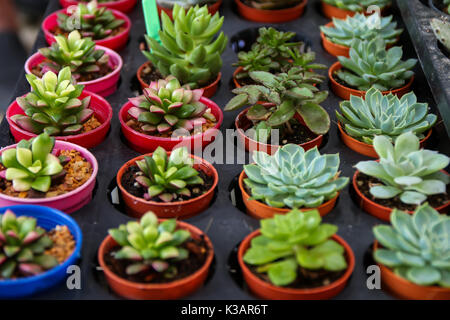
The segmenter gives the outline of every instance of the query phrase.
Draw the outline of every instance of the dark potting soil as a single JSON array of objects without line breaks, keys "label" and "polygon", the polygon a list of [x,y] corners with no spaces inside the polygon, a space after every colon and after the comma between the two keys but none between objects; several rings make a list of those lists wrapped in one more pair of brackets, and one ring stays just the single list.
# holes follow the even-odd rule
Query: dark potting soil
[{"label": "dark potting soil", "polygon": [[185,278],[199,270],[204,265],[209,252],[209,249],[202,235],[200,240],[191,239],[182,244],[181,247],[189,251],[189,256],[187,259],[180,261],[174,261],[170,262],[170,265],[176,268],[177,272],[174,276],[169,278],[165,277],[163,273],[159,273],[152,270],[134,275],[130,275],[126,274],[126,269],[132,262],[126,260],[114,259],[113,254],[121,249],[121,246],[116,246],[111,249],[111,251],[105,253],[104,260],[110,270],[121,278],[138,283],[168,283]]},{"label": "dark potting soil", "polygon": [[236,77],[236,80],[242,87],[248,85],[253,85],[257,84],[256,81],[255,81],[249,77],[247,77],[238,79]]},{"label": "dark potting soil", "polygon": [[[362,194],[367,198],[376,203],[380,205],[394,209],[394,208],[402,210],[414,211],[417,206],[415,205],[408,205],[401,202],[399,197],[397,196],[391,199],[378,199],[373,197],[370,192],[370,187],[377,184],[382,184],[382,182],[376,178],[366,175],[360,172],[357,177],[356,181],[359,189]],[[446,194],[440,194],[428,196],[427,201],[432,207],[436,208],[444,205],[450,201],[450,185],[447,186]]]},{"label": "dark potting soil", "polygon": [[298,0],[282,1],[285,3],[282,3],[278,4],[277,1],[271,1],[275,4],[273,8],[269,9],[265,8],[264,5],[252,0],[242,0],[243,3],[248,6],[253,8],[269,10],[276,10],[292,8],[298,5],[304,1],[305,0]]},{"label": "dark potting soil", "polygon": [[[135,182],[136,173],[140,171],[137,165],[131,165],[125,172],[122,177],[121,181],[124,188],[132,195],[140,198],[144,198],[144,194],[148,191],[146,188]],[[172,202],[181,201],[185,201],[191,199],[197,198],[211,189],[214,182],[214,178],[205,174],[202,170],[198,170],[199,172],[199,176],[203,179],[204,183],[203,185],[186,186],[192,192],[190,197],[178,195],[175,194],[175,196]],[[163,202],[160,198],[156,196],[148,201],[158,202],[162,203]]]}]

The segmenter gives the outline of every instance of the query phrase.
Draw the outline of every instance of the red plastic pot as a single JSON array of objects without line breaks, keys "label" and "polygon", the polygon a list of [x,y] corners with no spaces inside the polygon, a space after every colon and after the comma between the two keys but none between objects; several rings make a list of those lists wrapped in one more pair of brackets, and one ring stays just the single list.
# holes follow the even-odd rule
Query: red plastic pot
[{"label": "red plastic pot", "polygon": [[[328,76],[331,82],[331,87],[334,93],[339,97],[345,100],[350,100],[351,95],[365,98],[366,91],[357,90],[345,86],[336,81],[334,77],[335,72],[342,68],[342,64],[338,61],[330,67],[328,72]],[[383,91],[382,94],[385,95],[391,93],[398,96],[400,98],[411,90],[411,87],[414,80],[414,74],[409,81],[403,87],[387,91]]]},{"label": "red plastic pot", "polygon": [[172,218],[187,219],[207,209],[213,198],[215,189],[218,183],[218,173],[212,164],[201,158],[191,155],[191,156],[195,161],[194,169],[203,171],[208,176],[213,177],[214,181],[212,186],[207,192],[200,196],[189,200],[166,203],[150,201],[134,196],[127,191],[122,184],[122,178],[128,168],[133,165],[138,161],[143,159],[146,155],[142,155],[131,160],[126,163],[120,168],[116,178],[116,181],[121,193],[128,214],[134,217],[139,218],[149,211],[153,212],[160,218]]},{"label": "red plastic pot", "polygon": [[[108,7],[106,8],[117,10],[126,13],[130,12],[133,9],[137,2],[137,0],[114,0],[116,1],[98,3],[99,8],[100,7]],[[81,1],[71,0],[60,0],[60,3],[63,8],[66,8],[70,6],[74,6],[78,5]],[[85,1],[86,3],[90,1]]]},{"label": "red plastic pot", "polygon": [[[257,142],[257,141],[250,138],[244,132],[249,129],[252,125],[251,121],[246,117],[249,107],[240,113],[236,118],[235,122],[235,126],[237,131],[237,136],[240,142],[245,148],[249,152],[258,151],[262,151],[266,152],[271,155],[275,153],[279,149],[280,145],[274,145]],[[323,135],[318,135],[315,139],[299,145],[306,151],[316,146],[319,147],[322,143],[323,139]],[[301,124],[304,121],[296,114],[296,118]]]},{"label": "red plastic pot", "polygon": [[[62,150],[77,150],[91,165],[93,169],[91,177],[80,187],[68,193],[54,197],[46,198],[21,198],[9,196],[0,193],[0,207],[16,205],[22,204],[39,205],[54,208],[69,214],[74,212],[80,209],[91,201],[93,192],[96,182],[96,178],[98,171],[98,164],[94,155],[84,148],[72,143],[61,141],[56,141],[53,153]],[[0,155],[5,150],[18,146],[16,144],[4,148],[0,151]]]},{"label": "red plastic pot", "polygon": [[[356,192],[357,203],[363,210],[372,215],[384,221],[389,222],[391,213],[393,209],[381,205],[373,201],[368,198],[359,190],[357,182],[357,177],[360,172],[357,170],[354,175],[352,181],[353,187]],[[450,206],[450,201],[445,204],[441,206],[434,209],[441,213],[448,213]],[[415,213],[412,211],[406,211],[407,213],[411,214]],[[445,171],[441,171],[447,174],[449,174]]]},{"label": "red plastic pot", "polygon": [[290,21],[298,18],[302,15],[304,11],[308,1],[304,0],[297,5],[291,8],[282,9],[274,10],[264,10],[251,7],[246,5],[240,0],[235,0],[239,14],[243,17],[248,20],[257,22],[274,23],[280,23]]},{"label": "red plastic pot", "polygon": [[247,266],[243,259],[244,255],[251,245],[251,240],[260,234],[260,230],[256,230],[246,237],[239,246],[238,255],[238,261],[242,271],[244,279],[252,293],[253,292],[259,298],[275,300],[326,300],[334,297],[344,289],[354,269],[355,263],[355,257],[351,248],[347,243],[347,242],[337,235],[333,235],[332,238],[334,240],[344,247],[346,254],[346,258],[348,266],[342,277],[328,285],[316,288],[306,289],[300,289],[288,288],[276,286],[257,277]]},{"label": "red plastic pot", "polygon": [[192,151],[201,150],[213,141],[219,132],[223,119],[223,112],[214,102],[206,98],[201,98],[201,102],[211,109],[212,114],[216,117],[217,121],[216,125],[212,128],[200,134],[188,137],[172,138],[166,138],[148,135],[135,131],[126,124],[127,120],[128,111],[133,105],[128,101],[121,109],[119,113],[119,119],[121,124],[122,132],[131,148],[142,154],[152,152],[159,146],[163,147],[165,150],[169,151],[176,147],[185,146]]},{"label": "red plastic pot", "polygon": [[[81,93],[80,100],[90,95],[91,97],[90,109],[92,109],[97,119],[102,125],[91,131],[75,135],[67,136],[56,136],[55,139],[58,140],[73,143],[86,148],[92,148],[100,144],[105,138],[109,130],[113,113],[111,106],[105,99],[98,95],[85,90]],[[18,126],[11,118],[13,116],[17,114],[25,115],[25,113],[15,100],[7,109],[6,116],[11,132],[16,142],[18,142],[23,139],[30,139],[36,136],[36,134],[27,131]]]},{"label": "red plastic pot", "polygon": [[[381,264],[378,265],[381,271],[381,278],[383,289],[385,289],[399,298],[411,300],[450,300],[450,289],[437,286],[421,286],[413,283],[397,275],[389,268]],[[374,252],[381,247],[377,240],[376,242],[375,240],[373,248]]]},{"label": "red plastic pot", "polygon": [[[99,40],[94,40],[97,45],[106,47],[117,51],[123,48],[126,44],[128,40],[131,27],[131,22],[129,18],[125,14],[121,12],[116,10],[110,9],[113,13],[116,18],[119,19],[125,20],[125,25],[124,23],[125,30],[122,32],[114,36]],[[46,17],[42,24],[42,28],[47,42],[50,45],[55,42],[55,37],[53,31],[57,25],[57,13],[67,13],[67,9],[63,9],[53,13]]]},{"label": "red plastic pot", "polygon": [[208,236],[199,229],[185,222],[177,221],[178,228],[188,230],[191,234],[192,238],[197,240],[204,239],[209,250],[204,265],[194,273],[185,278],[168,283],[154,284],[149,283],[147,284],[129,281],[118,276],[109,269],[104,260],[104,255],[117,245],[115,241],[111,236],[107,236],[102,242],[98,251],[98,259],[99,263],[102,268],[108,283],[112,290],[121,296],[129,299],[150,300],[158,300],[179,299],[189,295],[196,291],[202,286],[206,279],[214,256],[214,250],[211,241]]},{"label": "red plastic pot", "polygon": [[[211,15],[214,15],[219,9],[223,1],[222,0],[218,0],[217,2],[211,5],[208,5],[208,10]],[[168,15],[170,19],[173,19],[172,12],[173,9],[169,8],[164,8],[166,7],[160,6],[157,2],[157,6],[159,15],[161,15],[162,10],[163,11]]]},{"label": "red plastic pot", "polygon": [[[111,95],[116,91],[123,63],[121,56],[114,51],[108,48],[100,46],[96,46],[96,50],[104,50],[105,54],[109,56],[109,64],[113,71],[109,74],[103,77],[90,81],[82,82],[77,83],[83,85],[85,90],[98,94],[104,97]],[[43,62],[46,58],[38,52],[28,58],[25,64],[25,72],[28,74],[32,74],[31,70],[36,66]]]}]

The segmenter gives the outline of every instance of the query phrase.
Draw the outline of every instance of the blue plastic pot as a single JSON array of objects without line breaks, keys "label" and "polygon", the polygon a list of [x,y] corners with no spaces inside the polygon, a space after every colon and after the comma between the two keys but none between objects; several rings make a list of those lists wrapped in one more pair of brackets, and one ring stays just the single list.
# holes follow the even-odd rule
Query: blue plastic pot
[{"label": "blue plastic pot", "polygon": [[41,274],[34,276],[11,280],[0,280],[0,298],[4,299],[9,298],[19,298],[29,296],[48,289],[62,282],[67,276],[67,268],[73,264],[74,266],[81,255],[82,239],[82,233],[77,223],[72,218],[60,211],[55,209],[42,206],[30,205],[17,205],[0,208],[0,214],[4,213],[8,208],[18,216],[27,216],[37,218],[37,225],[47,230],[51,230],[58,226],[67,226],[76,242],[76,246],[74,251],[70,257],[62,264]]}]

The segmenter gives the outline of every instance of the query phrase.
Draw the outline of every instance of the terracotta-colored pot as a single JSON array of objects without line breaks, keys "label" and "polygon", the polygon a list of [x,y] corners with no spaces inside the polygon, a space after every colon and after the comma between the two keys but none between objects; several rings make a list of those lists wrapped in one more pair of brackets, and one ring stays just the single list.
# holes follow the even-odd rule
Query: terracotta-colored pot
[{"label": "terracotta-colored pot", "polygon": [[[104,50],[105,54],[109,56],[109,65],[113,70],[112,72],[100,78],[91,81],[79,82],[80,85],[84,85],[84,89],[91,92],[96,93],[104,97],[107,97],[112,94],[116,92],[120,76],[123,63],[121,56],[114,51],[106,47],[96,46],[96,50]],[[25,72],[28,74],[32,74],[31,70],[36,66],[42,63],[46,59],[41,53],[37,52],[29,57],[25,63]]]},{"label": "terracotta-colored pot", "polygon": [[[342,68],[342,64],[338,61],[330,67],[328,72],[328,76],[331,82],[331,87],[334,93],[339,97],[345,100],[350,100],[350,96],[352,95],[365,98],[366,91],[357,90],[345,86],[336,81],[334,77],[335,72]],[[409,81],[403,87],[387,91],[383,91],[382,94],[385,95],[391,93],[398,96],[400,98],[411,90],[411,87],[414,80],[414,74]]]},{"label": "terracotta-colored pot", "polygon": [[[251,153],[254,151],[262,151],[266,152],[271,155],[275,153],[279,149],[280,145],[274,145],[257,142],[257,141],[250,138],[244,132],[249,129],[252,125],[251,121],[246,117],[249,107],[240,113],[236,118],[235,122],[235,126],[237,130],[237,136],[243,146],[244,144],[245,150]],[[305,151],[315,147],[315,146],[319,147],[323,141],[323,135],[319,135],[314,139],[300,145]],[[296,114],[296,120],[303,124],[303,120],[298,116]]]},{"label": "terracotta-colored pot", "polygon": [[[187,219],[207,209],[213,198],[215,189],[218,183],[218,173],[212,164],[201,158],[191,155],[191,156],[195,161],[194,169],[203,171],[208,176],[213,177],[214,181],[212,186],[207,192],[200,196],[189,200],[166,203],[150,201],[134,196],[127,191],[122,184],[122,178],[128,168],[133,165],[138,161],[144,158],[145,154],[129,161],[119,169],[116,179],[117,184],[121,192],[128,214],[134,217],[139,218],[147,212],[152,211],[160,218],[172,218]],[[167,155],[171,155],[169,151]]]},{"label": "terracotta-colored pot", "polygon": [[158,137],[140,133],[134,130],[126,124],[127,120],[128,110],[133,106],[130,101],[124,105],[119,112],[119,119],[122,131],[130,147],[140,153],[144,153],[153,152],[158,146],[162,146],[165,150],[169,151],[173,149],[174,147],[185,146],[189,148],[193,151],[202,149],[212,142],[219,133],[220,127],[223,121],[223,112],[214,102],[206,98],[201,98],[201,102],[211,109],[212,114],[216,117],[217,121],[216,125],[201,134],[194,135],[189,137],[169,138]]},{"label": "terracotta-colored pot", "polygon": [[344,19],[348,16],[354,16],[357,12],[352,11],[338,8],[338,7],[333,6],[323,1],[321,1],[322,9],[323,14],[328,18],[331,19],[333,18]]},{"label": "terracotta-colored pot", "polygon": [[[381,271],[381,275],[382,287],[399,298],[411,300],[450,300],[450,288],[445,288],[437,286],[421,286],[413,283],[397,275],[389,268],[379,263],[378,265]],[[376,242],[375,240],[373,248],[374,252],[381,247],[377,240]]]},{"label": "terracotta-colored pot", "polygon": [[323,300],[333,298],[344,289],[354,269],[355,263],[355,257],[351,248],[347,243],[347,242],[337,235],[333,235],[332,238],[334,240],[344,247],[346,254],[346,258],[348,267],[342,277],[328,285],[316,288],[306,289],[300,289],[288,288],[276,286],[257,277],[247,266],[243,259],[244,255],[251,245],[251,240],[260,234],[260,230],[256,230],[246,237],[239,246],[238,255],[238,261],[242,271],[244,279],[250,290],[257,296],[264,299],[279,300]]},{"label": "terracotta-colored pot", "polygon": [[[86,148],[93,148],[102,142],[105,138],[109,130],[113,113],[111,106],[105,99],[98,95],[87,91],[83,91],[80,97],[80,100],[90,95],[91,99],[90,108],[94,111],[94,115],[101,124],[100,126],[91,131],[79,134],[67,136],[56,136],[55,140],[65,141],[79,145]],[[23,139],[29,140],[37,135],[23,129],[14,122],[11,117],[17,114],[25,115],[25,113],[15,100],[7,109],[6,116],[11,132],[16,142],[18,142]]]},{"label": "terracotta-colored pot", "polygon": [[[114,0],[116,1],[106,2],[99,2],[98,5],[100,7],[106,7],[112,9],[113,9],[126,13],[130,12],[133,9],[137,2],[137,0]],[[60,3],[63,8],[66,8],[70,6],[78,5],[81,1],[71,0],[60,0]]]},{"label": "terracotta-colored pot", "polygon": [[[87,160],[91,165],[93,169],[91,177],[80,187],[70,192],[58,196],[46,198],[19,198],[10,196],[0,193],[0,207],[22,204],[39,205],[49,207],[68,213],[72,213],[80,209],[91,201],[93,192],[96,182],[96,178],[98,171],[98,164],[95,156],[86,149],[77,145],[67,142],[56,140],[53,152],[56,152],[62,150],[75,150],[80,152],[81,156]],[[15,144],[1,149],[0,154],[5,150],[18,146]]]},{"label": "terracotta-colored pot", "polygon": [[[372,145],[362,142],[352,137],[346,133],[342,126],[340,122],[338,122],[338,126],[340,133],[342,141],[351,149],[360,154],[370,157],[375,158],[379,158]],[[432,133],[432,129],[430,129],[425,137],[420,142],[422,149],[426,144]]]},{"label": "terracotta-colored pot", "polygon": [[[125,27],[124,31],[114,36],[99,40],[93,40],[97,45],[106,47],[116,51],[122,49],[126,44],[128,40],[131,27],[131,21],[128,16],[121,12],[109,8],[117,19],[125,20],[124,28]],[[55,42],[55,36],[53,31],[57,26],[57,13],[63,13],[67,14],[67,8],[55,12],[46,17],[42,24],[42,28],[47,42],[50,45]]]},{"label": "terracotta-colored pot", "polygon": [[248,20],[257,22],[274,23],[280,23],[290,21],[298,18],[302,15],[304,11],[308,1],[304,0],[297,5],[291,8],[282,9],[274,10],[264,10],[251,7],[246,5],[240,0],[235,0],[239,14],[243,17]]},{"label": "terracotta-colored pot", "polygon": [[202,286],[206,279],[214,256],[214,250],[211,241],[208,236],[199,229],[185,222],[177,221],[177,225],[179,229],[188,230],[191,234],[192,238],[197,240],[204,239],[209,250],[204,265],[194,273],[185,278],[168,283],[153,284],[149,283],[146,284],[129,281],[118,276],[109,269],[104,260],[104,255],[117,245],[115,241],[111,236],[107,236],[102,242],[98,251],[98,259],[99,263],[102,268],[108,283],[112,290],[121,296],[129,299],[150,300],[160,300],[179,299],[189,295],[196,291]]},{"label": "terracotta-colored pot", "polygon": [[237,67],[233,74],[233,81],[236,88],[241,88],[242,86],[239,82],[239,81],[236,77],[239,73],[243,72],[244,68],[241,66]]},{"label": "terracotta-colored pot", "polygon": [[[216,80],[207,86],[200,88],[204,90],[204,92],[203,97],[208,98],[210,98],[214,96],[218,88],[218,85],[221,79],[222,75],[220,71],[217,76]],[[149,84],[145,82],[141,75],[142,72],[144,68],[148,66],[151,62],[147,62],[140,66],[137,72],[137,77],[142,89],[148,88]]]},{"label": "terracotta-colored pot", "polygon": [[[358,204],[364,211],[384,221],[389,222],[391,213],[394,209],[380,205],[366,197],[359,189],[357,183],[357,177],[360,172],[357,170],[354,175],[352,181],[353,187],[356,193]],[[445,213],[449,212],[450,205],[450,201],[445,204],[441,206],[434,209],[441,213]],[[406,211],[407,213],[411,214],[415,213],[412,211]],[[441,171],[447,174],[449,174],[445,171]]]},{"label": "terracotta-colored pot", "polygon": [[[208,6],[208,10],[211,15],[214,15],[219,9],[223,1],[221,0],[219,0],[213,4],[209,5]],[[157,6],[159,15],[161,15],[162,10],[163,11],[168,15],[170,19],[173,19],[172,13],[172,9],[171,8],[167,8],[160,6],[157,2]]]},{"label": "terracotta-colored pot", "polygon": [[[244,169],[239,176],[239,185],[241,192],[243,201],[246,207],[248,214],[253,217],[257,219],[263,219],[272,218],[276,214],[285,214],[292,210],[291,209],[270,207],[264,203],[257,200],[250,200],[250,195],[246,191],[244,184],[244,180],[246,176]],[[336,202],[339,196],[339,193],[333,198],[316,208],[303,208],[299,210],[304,211],[318,210],[320,215],[324,216],[333,210],[332,209],[336,206]]]}]

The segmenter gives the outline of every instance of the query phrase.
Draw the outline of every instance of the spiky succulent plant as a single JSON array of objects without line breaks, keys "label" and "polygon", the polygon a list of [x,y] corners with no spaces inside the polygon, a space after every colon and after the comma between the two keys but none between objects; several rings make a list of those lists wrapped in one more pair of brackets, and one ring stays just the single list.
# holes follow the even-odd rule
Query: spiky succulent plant
[{"label": "spiky succulent plant", "polygon": [[329,224],[321,224],[321,217],[317,210],[302,212],[295,209],[284,215],[276,215],[270,219],[261,220],[261,235],[252,239],[251,246],[244,255],[243,259],[246,264],[258,266],[257,272],[266,273],[273,284],[279,286],[285,286],[294,282],[297,277],[300,268],[310,270],[325,270],[333,272],[345,270],[347,266],[344,247],[331,238],[337,231],[337,226]]},{"label": "spiky succulent plant", "polygon": [[355,167],[361,172],[369,176],[377,178],[381,184],[373,184],[370,188],[370,192],[373,197],[380,199],[390,199],[398,196],[401,201],[406,204],[418,205],[425,201],[431,195],[446,193],[446,185],[450,183],[450,177],[446,174],[440,171],[448,166],[450,162],[450,158],[445,155],[429,150],[420,149],[420,145],[419,138],[410,131],[399,136],[396,140],[394,146],[389,138],[382,136],[376,136],[373,141],[374,148],[379,157],[379,161],[363,161],[358,163]]},{"label": "spiky succulent plant", "polygon": [[156,82],[151,83],[149,88],[144,89],[144,95],[128,99],[135,106],[129,109],[128,114],[140,123],[140,128],[146,133],[150,134],[161,133],[165,133],[171,130],[184,129],[175,134],[190,134],[190,132],[199,128],[208,120],[215,122],[216,119],[209,108],[199,100],[203,94],[203,89],[199,89],[191,90],[186,87],[181,87],[180,83],[174,76],[168,76],[165,80],[161,79]]},{"label": "spiky succulent plant", "polygon": [[0,173],[1,176],[12,182],[14,190],[20,192],[32,189],[43,192],[47,192],[51,185],[52,177],[58,175],[64,171],[59,158],[52,154],[55,139],[44,133],[28,141],[23,139],[15,148],[4,150],[1,155],[1,163],[7,169]]},{"label": "spiky succulent plant", "polygon": [[424,133],[428,132],[437,121],[437,116],[433,114],[428,113],[428,103],[418,103],[416,95],[412,92],[405,95],[400,99],[395,95],[391,94],[387,95],[383,95],[378,89],[372,88],[366,92],[365,99],[358,97],[352,95],[349,101],[344,101],[340,103],[340,112],[336,111],[337,118],[343,127],[347,134],[367,144],[372,144],[375,136],[379,135],[383,135],[388,137],[394,141],[401,134],[407,132],[413,132],[420,139],[425,138]]},{"label": "spiky succulent plant", "polygon": [[[330,121],[328,114],[319,104],[325,100],[328,95],[328,91],[320,91],[314,85],[322,82],[324,77],[316,73],[305,70],[300,67],[293,67],[286,73],[282,73],[275,75],[268,72],[260,71],[256,71],[250,72],[250,76],[258,85],[247,85],[241,88],[237,88],[232,91],[237,95],[227,103],[225,110],[228,111],[234,110],[249,104],[252,106],[247,113],[247,118],[253,121],[257,132],[257,140],[264,143],[270,135],[272,128],[280,128],[292,133],[290,122],[297,112],[302,117],[307,127],[315,134],[324,134],[329,131]],[[271,103],[276,106],[272,108],[267,108],[260,105],[257,101],[263,101]]]},{"label": "spiky succulent plant", "polygon": [[59,27],[66,32],[70,32],[76,30],[80,30],[82,37],[90,37],[95,40],[104,39],[112,35],[114,30],[122,26],[125,22],[124,20],[116,18],[111,10],[105,7],[97,7],[97,0],[94,0],[88,3],[79,3],[75,10],[71,10],[69,14],[59,13],[57,17],[57,22]]},{"label": "spiky succulent plant", "polygon": [[171,262],[187,259],[189,255],[189,251],[181,247],[191,236],[189,231],[181,229],[177,230],[177,223],[175,219],[167,220],[159,224],[157,216],[152,212],[148,212],[141,218],[140,222],[130,221],[125,225],[121,225],[116,229],[110,229],[109,233],[114,240],[121,246],[120,250],[114,253],[114,258],[120,260],[126,260],[130,262],[126,269],[127,275],[134,275],[142,273],[151,273],[153,272],[162,273],[169,278],[173,277],[177,272],[176,267]]},{"label": "spiky succulent plant", "polygon": [[393,47],[386,50],[386,44],[383,39],[378,37],[369,41],[362,41],[358,39],[354,39],[349,52],[349,58],[341,56],[338,57],[343,69],[338,70],[335,75],[346,84],[359,90],[366,91],[373,87],[382,91],[386,91],[402,87],[415,73],[411,70],[416,64],[418,59],[409,59],[405,61],[401,60],[403,53],[402,47]]},{"label": "spiky succulent plant", "polygon": [[378,6],[381,8],[383,8],[391,4],[391,0],[321,0],[331,5],[339,8],[356,12],[360,12],[365,10],[370,6]]},{"label": "spiky succulent plant", "polygon": [[53,242],[46,234],[45,230],[38,226],[35,218],[23,216],[18,217],[9,209],[0,215],[0,280],[9,279],[19,277],[35,276],[58,265],[58,262],[55,257],[44,253],[45,250],[52,246]]},{"label": "spiky succulent plant", "polygon": [[272,207],[281,208],[285,207],[294,208],[314,208],[335,197],[339,191],[348,184],[349,179],[345,177],[339,177],[339,155],[321,155],[316,147],[305,152],[301,146],[289,144],[278,149],[275,154],[271,156],[264,152],[256,151],[252,154],[255,164],[244,165],[244,170],[247,176],[244,182],[251,191],[251,198],[261,201]]},{"label": "spiky succulent plant", "polygon": [[75,30],[70,33],[67,38],[61,35],[55,37],[56,42],[52,44],[51,47],[39,49],[39,52],[50,61],[41,64],[43,74],[47,69],[56,73],[65,67],[70,67],[74,79],[79,80],[82,75],[94,78],[94,74],[99,71],[101,65],[107,65],[109,60],[109,56],[105,54],[105,50],[95,50],[96,43],[89,38],[82,38],[79,32]]},{"label": "spiky succulent plant", "polygon": [[172,8],[176,4],[184,8],[184,9],[188,9],[194,6],[198,5],[200,6],[213,4],[217,2],[219,0],[157,0],[157,4],[163,7],[168,8]]},{"label": "spiky succulent plant", "polygon": [[376,37],[382,37],[388,45],[396,42],[398,36],[402,33],[403,29],[397,29],[397,23],[392,21],[393,17],[392,15],[387,17],[380,17],[378,13],[375,13],[369,16],[365,16],[363,13],[359,13],[352,17],[349,16],[344,20],[333,18],[333,22],[334,26],[326,27],[328,26],[321,26],[320,29],[331,42],[349,47],[350,47],[352,43],[353,39],[370,40]]},{"label": "spiky succulent plant", "polygon": [[159,146],[151,156],[145,156],[143,160],[137,161],[136,164],[140,170],[136,178],[136,182],[148,189],[147,193],[144,196],[147,200],[157,196],[164,202],[171,202],[176,195],[187,196],[192,196],[188,186],[205,184],[203,180],[199,175],[199,172],[192,167],[194,163],[186,147],[174,149],[168,157],[166,150]]},{"label": "spiky succulent plant", "polygon": [[70,69],[69,67],[65,67],[57,75],[50,71],[47,71],[41,80],[32,74],[27,74],[26,77],[33,90],[25,96],[16,99],[19,106],[25,111],[25,115],[15,115],[10,118],[23,129],[36,134],[44,132],[50,135],[71,135],[80,133],[82,131],[84,122],[91,118],[94,112],[89,108],[90,100],[90,95],[81,100],[79,98],[83,90],[83,86],[73,84]]},{"label": "spiky succulent plant", "polygon": [[413,215],[404,212],[399,210],[394,210],[390,216],[391,226],[385,225],[380,225],[373,228],[374,235],[383,247],[374,251],[374,257],[377,262],[390,268],[399,276],[418,285],[425,286],[438,285],[445,288],[450,288],[450,217],[440,214],[426,203],[417,208]]},{"label": "spiky succulent plant", "polygon": [[433,18],[430,23],[431,26],[434,33],[436,37],[445,48],[450,52],[450,23],[444,20]]},{"label": "spiky succulent plant", "polygon": [[225,50],[228,39],[222,31],[217,37],[215,37],[222,27],[224,18],[217,13],[213,17],[209,14],[207,6],[201,7],[197,6],[190,8],[187,12],[181,7],[175,4],[173,11],[173,21],[163,12],[161,13],[162,29],[159,33],[162,45],[154,39],[146,36],[146,40],[151,51],[142,53],[148,58],[164,77],[171,75],[175,76],[183,85],[188,85],[192,88],[204,87],[217,77],[222,67],[221,53]]}]

